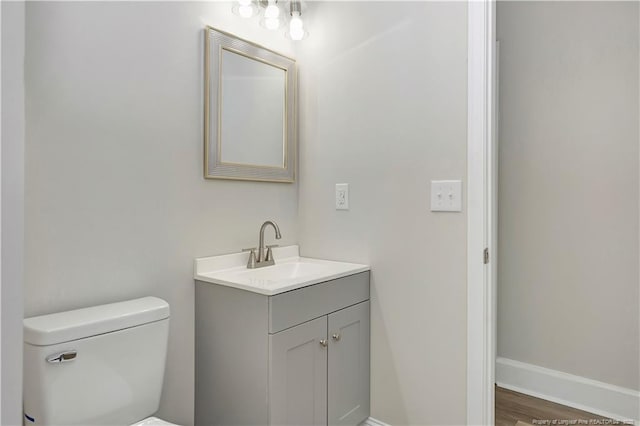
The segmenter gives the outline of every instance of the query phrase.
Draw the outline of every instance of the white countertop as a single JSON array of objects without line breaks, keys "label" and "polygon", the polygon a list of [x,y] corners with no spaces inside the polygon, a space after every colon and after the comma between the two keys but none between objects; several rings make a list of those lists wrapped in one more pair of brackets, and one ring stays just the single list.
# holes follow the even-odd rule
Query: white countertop
[{"label": "white countertop", "polygon": [[272,249],[275,265],[248,270],[247,265],[249,254],[245,252],[196,259],[194,276],[195,280],[237,288],[269,296],[323,282],[370,270],[368,265],[350,263],[300,257],[298,245]]}]

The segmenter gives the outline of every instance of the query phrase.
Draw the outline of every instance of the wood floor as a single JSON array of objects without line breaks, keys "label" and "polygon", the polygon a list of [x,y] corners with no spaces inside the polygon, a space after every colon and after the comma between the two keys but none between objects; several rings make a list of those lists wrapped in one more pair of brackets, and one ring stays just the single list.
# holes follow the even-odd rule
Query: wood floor
[{"label": "wood floor", "polygon": [[[604,425],[623,424],[620,422],[614,422],[607,418],[572,408],[512,391],[498,387],[496,387],[495,398],[496,402],[495,413],[495,422],[496,426],[513,426],[519,421],[535,425],[554,425],[553,420],[557,420],[555,425]],[[550,421],[545,423],[545,420]],[[566,422],[559,422],[563,420]],[[582,420],[587,422],[580,422]]]}]

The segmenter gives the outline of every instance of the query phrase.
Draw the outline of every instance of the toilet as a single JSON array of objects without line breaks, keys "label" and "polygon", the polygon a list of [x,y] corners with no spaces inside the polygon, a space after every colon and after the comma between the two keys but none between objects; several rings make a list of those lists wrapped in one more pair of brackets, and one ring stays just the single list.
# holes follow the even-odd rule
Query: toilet
[{"label": "toilet", "polygon": [[25,425],[121,425],[152,426],[173,424],[151,416],[158,410],[164,377],[170,313],[168,302],[155,297],[146,297],[133,300],[24,319],[24,385],[23,400]]}]

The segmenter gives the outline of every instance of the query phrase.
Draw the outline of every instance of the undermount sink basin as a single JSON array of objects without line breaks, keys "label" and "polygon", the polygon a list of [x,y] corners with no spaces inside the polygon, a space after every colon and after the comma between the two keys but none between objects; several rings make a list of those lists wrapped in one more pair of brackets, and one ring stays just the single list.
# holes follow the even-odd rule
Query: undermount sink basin
[{"label": "undermount sink basin", "polygon": [[241,271],[228,273],[236,279],[243,280],[261,280],[280,281],[330,273],[329,268],[325,265],[308,261],[298,258],[297,260],[280,263],[267,267],[255,269],[246,269]]},{"label": "undermount sink basin", "polygon": [[238,288],[266,295],[273,295],[322,282],[369,270],[370,268],[366,265],[299,257],[298,245],[272,249],[276,265],[253,269],[246,269],[248,253],[240,253],[196,259],[194,276],[196,280]]}]

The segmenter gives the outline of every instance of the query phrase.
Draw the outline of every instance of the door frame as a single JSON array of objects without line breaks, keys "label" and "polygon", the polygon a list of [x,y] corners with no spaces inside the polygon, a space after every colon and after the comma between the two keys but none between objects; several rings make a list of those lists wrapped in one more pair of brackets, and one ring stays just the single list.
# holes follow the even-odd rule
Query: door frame
[{"label": "door frame", "polygon": [[[496,340],[496,266],[497,240],[496,235],[497,203],[497,176],[495,140],[495,21],[496,5],[495,0],[469,0],[468,5],[468,69],[467,202],[468,215],[467,226],[467,425],[494,425],[494,397]],[[484,250],[488,248],[489,264],[485,263]]]}]

